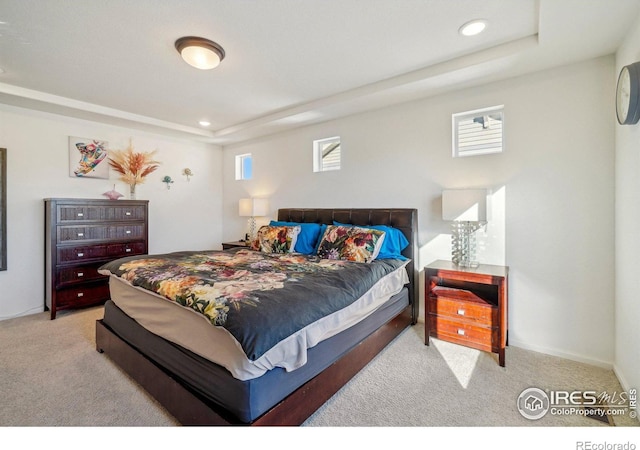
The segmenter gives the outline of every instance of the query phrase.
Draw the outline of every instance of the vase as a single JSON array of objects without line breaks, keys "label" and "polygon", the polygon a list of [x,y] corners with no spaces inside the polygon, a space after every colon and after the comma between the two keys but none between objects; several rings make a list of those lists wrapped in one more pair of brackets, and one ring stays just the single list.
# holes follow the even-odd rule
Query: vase
[{"label": "vase", "polygon": [[135,184],[131,184],[130,187],[130,199],[132,200],[136,200],[136,186]]}]

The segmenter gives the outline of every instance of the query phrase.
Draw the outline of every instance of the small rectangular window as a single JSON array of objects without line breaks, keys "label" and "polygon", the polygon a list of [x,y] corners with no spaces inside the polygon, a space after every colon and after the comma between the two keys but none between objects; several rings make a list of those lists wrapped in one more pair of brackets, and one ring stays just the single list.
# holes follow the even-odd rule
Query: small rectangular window
[{"label": "small rectangular window", "polygon": [[334,170],[339,170],[341,166],[341,146],[340,138],[339,136],[313,141],[313,168],[314,172],[318,172]]},{"label": "small rectangular window", "polygon": [[499,153],[503,151],[504,114],[502,105],[494,107],[454,114],[452,116],[453,142],[453,157],[458,157],[491,154],[492,153]]},{"label": "small rectangular window", "polygon": [[237,155],[235,159],[235,164],[236,180],[247,180],[252,178],[252,156],[250,153],[248,154]]}]

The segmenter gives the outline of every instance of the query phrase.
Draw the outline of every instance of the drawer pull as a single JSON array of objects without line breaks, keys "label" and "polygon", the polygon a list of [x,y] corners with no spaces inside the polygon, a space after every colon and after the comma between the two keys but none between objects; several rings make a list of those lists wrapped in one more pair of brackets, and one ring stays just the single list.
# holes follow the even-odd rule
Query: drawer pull
[{"label": "drawer pull", "polygon": [[131,212],[128,211],[126,212],[125,213],[126,216],[131,216]]},{"label": "drawer pull", "polygon": [[79,292],[78,294],[77,292],[77,297],[79,298],[84,296],[85,295],[81,292]]},{"label": "drawer pull", "polygon": [[83,257],[84,255],[84,253],[78,253],[77,256],[79,257]]},{"label": "drawer pull", "polygon": [[79,217],[83,217],[85,215],[82,213],[77,213],[78,218]]},{"label": "drawer pull", "polygon": [[131,234],[131,230],[126,230],[125,233],[127,234]]},{"label": "drawer pull", "polygon": [[84,273],[83,272],[79,272],[78,274],[77,272],[77,277],[80,278],[84,276]]},{"label": "drawer pull", "polygon": [[83,237],[84,235],[84,233],[77,233],[78,238],[79,237]]},{"label": "drawer pull", "polygon": [[464,316],[465,314],[465,310],[463,309],[458,309],[457,312],[458,315],[460,315]]},{"label": "drawer pull", "polygon": [[132,249],[131,248],[127,248],[126,247],[125,252],[127,252],[127,253],[132,251]]},{"label": "drawer pull", "polygon": [[465,334],[465,330],[461,329],[458,329],[457,332],[458,335],[464,336]]}]

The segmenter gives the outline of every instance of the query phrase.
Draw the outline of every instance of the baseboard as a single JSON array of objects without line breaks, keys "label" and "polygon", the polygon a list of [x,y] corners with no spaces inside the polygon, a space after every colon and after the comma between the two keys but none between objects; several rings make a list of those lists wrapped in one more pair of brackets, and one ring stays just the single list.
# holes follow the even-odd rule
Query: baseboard
[{"label": "baseboard", "polygon": [[44,312],[44,308],[45,307],[41,306],[39,307],[33,308],[29,310],[18,313],[14,315],[8,316],[0,316],[0,321],[2,321],[16,318],[29,315],[36,314]]},{"label": "baseboard", "polygon": [[[622,388],[624,391],[629,392],[632,388],[632,387],[622,373],[619,368],[615,363],[613,366],[613,370],[615,375],[620,383]],[[637,421],[640,422],[640,416],[636,416]]]},{"label": "baseboard", "polygon": [[599,367],[606,369],[613,370],[613,361],[604,361],[588,357],[565,352],[555,349],[531,345],[517,340],[509,339],[509,346],[512,346],[548,355],[555,356],[566,359]]}]

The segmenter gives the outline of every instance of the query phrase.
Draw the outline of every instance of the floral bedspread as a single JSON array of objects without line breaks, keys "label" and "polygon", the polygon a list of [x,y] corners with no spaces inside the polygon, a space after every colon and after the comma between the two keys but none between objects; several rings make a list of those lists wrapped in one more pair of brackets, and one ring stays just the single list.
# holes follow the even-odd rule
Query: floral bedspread
[{"label": "floral bedspread", "polygon": [[405,261],[391,259],[377,260],[367,264],[340,260],[321,259],[316,256],[284,253],[265,253],[238,248],[224,251],[181,252],[159,255],[142,255],[123,258],[107,263],[100,268],[100,273],[118,276],[131,284],[151,291],[205,316],[213,326],[222,326],[236,338],[251,361],[255,360],[283,339],[321,318],[348,306],[363,295],[383,276],[404,265]]}]

